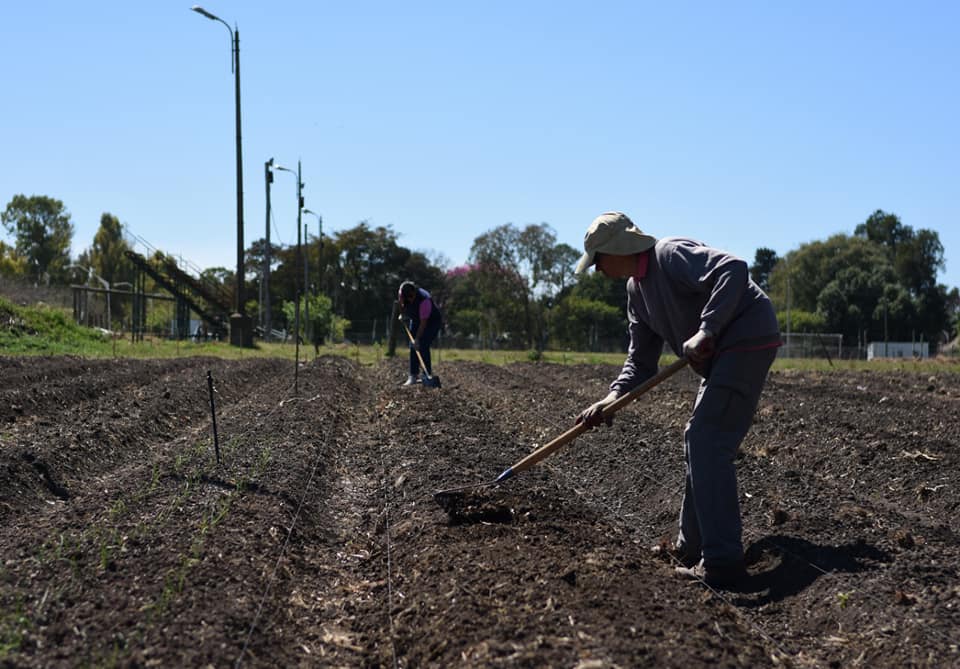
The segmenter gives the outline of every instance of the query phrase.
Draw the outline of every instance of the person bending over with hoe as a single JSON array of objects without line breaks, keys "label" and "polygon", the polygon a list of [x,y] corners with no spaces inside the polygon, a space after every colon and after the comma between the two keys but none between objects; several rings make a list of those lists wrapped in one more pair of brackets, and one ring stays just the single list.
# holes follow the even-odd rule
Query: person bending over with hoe
[{"label": "person bending over with hoe", "polygon": [[606,212],[595,219],[586,231],[583,254],[574,270],[579,274],[592,265],[608,277],[627,279],[629,338],[628,354],[619,376],[611,383],[609,395],[582,411],[577,420],[594,428],[604,422],[603,409],[655,374],[665,341],[677,356],[684,356],[702,378],[692,414],[684,430],[685,489],[681,505],[678,537],[673,547],[654,547],[655,554],[678,563],[677,573],[685,578],[700,579],[714,587],[732,587],[747,576],[743,553],[741,520],[734,457],[750,426],[768,372],[781,342],[777,320],[769,298],[751,279],[745,261],[692,239],[677,237],[657,239],[640,231],[623,212]]},{"label": "person bending over with hoe", "polygon": [[430,346],[441,329],[442,321],[442,313],[433,301],[429,292],[410,281],[404,281],[398,291],[398,301],[402,320],[405,320],[405,326],[413,340],[410,345],[409,377],[403,385],[408,386],[418,383],[421,369],[420,358],[422,359],[425,374],[424,380],[433,376],[431,359]]}]

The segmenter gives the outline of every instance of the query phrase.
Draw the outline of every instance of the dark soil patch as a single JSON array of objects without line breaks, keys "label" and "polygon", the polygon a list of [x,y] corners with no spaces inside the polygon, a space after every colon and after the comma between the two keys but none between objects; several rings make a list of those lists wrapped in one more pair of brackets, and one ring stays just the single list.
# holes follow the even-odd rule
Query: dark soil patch
[{"label": "dark soil patch", "polygon": [[[471,490],[455,509],[444,511],[432,497],[438,489],[486,481],[571,426],[577,412],[604,393],[617,368],[592,366],[442,364],[443,389],[401,388],[406,361],[392,360],[370,370],[340,358],[322,358],[301,369],[296,396],[288,362],[269,360],[96,361],[62,358],[0,358],[0,666],[571,666],[943,666],[960,664],[955,631],[960,628],[960,420],[960,379],[951,374],[773,373],[738,461],[750,581],[733,593],[675,579],[671,565],[651,557],[649,547],[673,537],[682,486],[682,431],[697,388],[694,374],[683,371],[619,414],[612,427],[592,431],[539,465],[503,484]],[[221,464],[215,462],[206,381],[208,369],[216,380]]]}]

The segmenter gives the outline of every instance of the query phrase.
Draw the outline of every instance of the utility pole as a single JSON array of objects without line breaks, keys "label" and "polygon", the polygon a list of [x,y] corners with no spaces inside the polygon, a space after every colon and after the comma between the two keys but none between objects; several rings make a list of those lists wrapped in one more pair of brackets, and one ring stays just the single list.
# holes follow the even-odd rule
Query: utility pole
[{"label": "utility pole", "polygon": [[[315,216],[318,221],[318,272],[322,267],[323,260],[322,255],[323,247],[322,216],[307,208],[303,208],[303,213],[309,214]],[[320,294],[322,290],[322,275],[318,277],[318,287],[313,294]],[[311,341],[315,343],[315,348],[318,336],[317,332],[311,332]],[[308,275],[305,267],[305,285],[309,286]],[[307,250],[307,258],[309,255],[309,245],[308,238],[306,242]],[[307,238],[306,230],[306,224],[304,224],[304,230],[305,238]]]},{"label": "utility pole", "polygon": [[791,304],[790,281],[790,273],[789,260],[786,263],[786,306],[787,326],[786,357],[792,357],[792,353],[790,348],[791,344]]},{"label": "utility pole", "polygon": [[245,312],[244,278],[244,231],[242,157],[240,71],[240,50],[239,31],[235,24],[232,29],[227,22],[196,5],[190,9],[210,19],[221,23],[229,30],[232,40],[232,56],[231,63],[235,81],[235,109],[236,155],[237,241],[234,313],[230,315],[230,334],[231,344],[235,346],[252,347],[252,320]]},{"label": "utility pole", "polygon": [[[302,211],[304,207],[304,202],[302,191],[304,185],[302,181],[301,165],[301,161],[298,159],[297,178],[297,199],[298,203],[297,218],[297,249],[295,269],[297,275],[299,272],[299,264],[301,260],[301,237]],[[300,329],[300,296],[299,285],[295,290],[295,390],[298,394],[299,343]]]},{"label": "utility pole", "polygon": [[307,222],[303,224],[304,252],[304,296],[305,326],[304,328],[306,340],[312,341],[311,334],[311,323],[309,313],[309,299],[310,291],[308,267],[309,261],[309,247]]},{"label": "utility pole", "polygon": [[262,324],[264,328],[263,338],[265,342],[270,341],[272,332],[270,289],[271,247],[270,235],[271,211],[271,184],[273,180],[273,173],[272,168],[274,159],[270,158],[265,164],[266,200],[266,219],[265,242],[264,260],[262,274],[264,318]]}]

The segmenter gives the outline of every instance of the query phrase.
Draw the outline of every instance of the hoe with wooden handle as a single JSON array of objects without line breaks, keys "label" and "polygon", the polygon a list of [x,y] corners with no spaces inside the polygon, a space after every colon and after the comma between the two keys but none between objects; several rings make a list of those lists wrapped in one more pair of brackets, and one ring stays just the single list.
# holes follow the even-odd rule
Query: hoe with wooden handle
[{"label": "hoe with wooden handle", "polygon": [[[427,369],[423,358],[418,348],[414,348],[414,350],[418,359],[422,370],[425,377],[423,385],[428,387],[441,388],[441,384],[439,376],[435,375],[430,375]],[[411,345],[415,347],[416,342],[410,330],[404,322],[403,322],[402,315],[399,319],[405,330],[410,341]]]},{"label": "hoe with wooden handle", "polygon": [[[582,421],[545,445],[534,451],[504,471],[495,480],[452,488],[435,492],[433,497],[437,503],[446,510],[457,507],[458,499],[465,491],[482,487],[497,485],[530,468],[576,438],[581,434],[591,428]],[[608,418],[687,365],[688,361],[687,357],[682,357],[670,365],[660,370],[657,374],[615,401],[603,411],[603,417]]]}]

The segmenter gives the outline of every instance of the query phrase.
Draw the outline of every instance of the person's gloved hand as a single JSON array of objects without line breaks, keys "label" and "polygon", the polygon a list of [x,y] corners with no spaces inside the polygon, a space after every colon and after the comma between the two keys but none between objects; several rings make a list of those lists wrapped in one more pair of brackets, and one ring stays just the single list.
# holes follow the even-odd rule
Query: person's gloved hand
[{"label": "person's gloved hand", "polygon": [[692,368],[702,375],[706,369],[709,362],[715,354],[716,347],[713,335],[706,330],[700,329],[690,338],[683,345],[683,353],[688,359]]},{"label": "person's gloved hand", "polygon": [[576,424],[584,423],[591,428],[596,427],[605,422],[610,427],[613,422],[612,416],[604,417],[603,411],[617,400],[619,396],[614,392],[612,392],[602,400],[593,404],[581,413],[576,420]]}]

